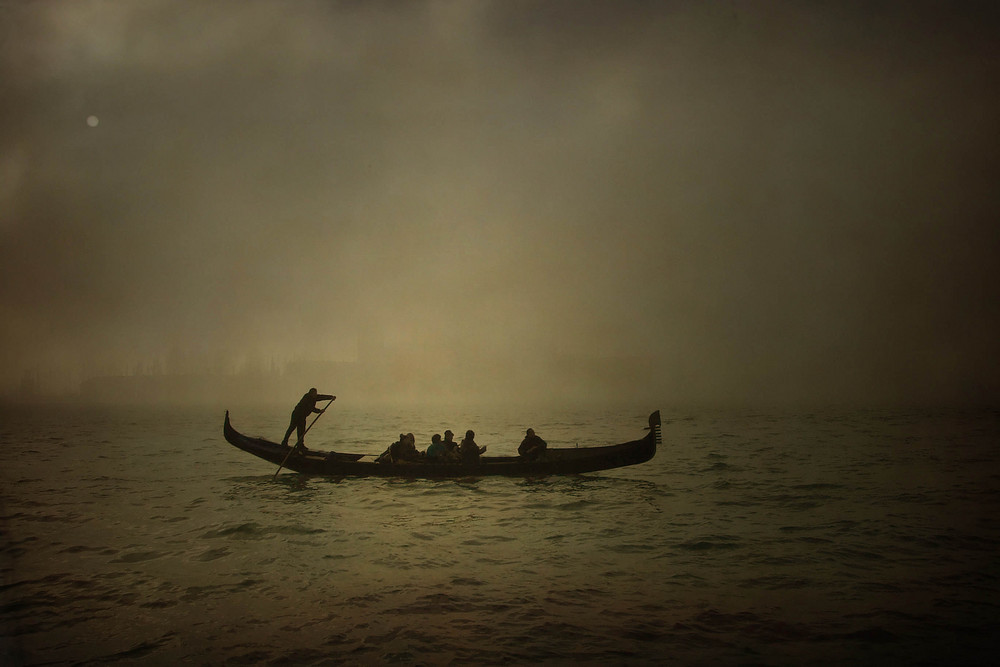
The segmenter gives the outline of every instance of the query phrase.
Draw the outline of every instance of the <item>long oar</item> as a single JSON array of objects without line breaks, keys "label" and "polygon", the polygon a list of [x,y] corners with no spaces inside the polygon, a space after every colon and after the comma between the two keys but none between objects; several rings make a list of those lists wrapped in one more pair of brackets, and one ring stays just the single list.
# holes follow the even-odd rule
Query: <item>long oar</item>
[{"label": "long oar", "polygon": [[[318,419],[332,404],[335,399],[330,399],[323,411],[316,415],[316,416],[308,426],[303,433],[303,440],[305,435],[312,427]],[[298,446],[297,442],[296,445],[290,448],[288,453],[282,462],[272,478],[272,480],[276,479],[277,475],[284,466],[294,450]]]}]

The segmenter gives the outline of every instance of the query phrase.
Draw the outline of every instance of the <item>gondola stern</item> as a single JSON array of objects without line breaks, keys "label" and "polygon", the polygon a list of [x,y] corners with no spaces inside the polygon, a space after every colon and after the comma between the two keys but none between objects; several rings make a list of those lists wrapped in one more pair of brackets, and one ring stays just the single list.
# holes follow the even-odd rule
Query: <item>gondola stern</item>
[{"label": "gondola stern", "polygon": [[645,430],[650,432],[646,437],[652,439],[655,446],[662,445],[662,436],[660,410],[656,410],[648,417],[648,426]]},{"label": "gondola stern", "polygon": [[231,423],[229,410],[225,410],[225,414],[223,430],[224,438],[231,444],[236,444],[233,437],[238,435]]}]

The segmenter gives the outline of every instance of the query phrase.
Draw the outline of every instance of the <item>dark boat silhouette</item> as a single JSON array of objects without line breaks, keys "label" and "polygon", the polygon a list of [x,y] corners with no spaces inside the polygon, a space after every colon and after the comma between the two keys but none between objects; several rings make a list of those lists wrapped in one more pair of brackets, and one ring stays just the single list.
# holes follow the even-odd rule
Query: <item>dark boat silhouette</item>
[{"label": "dark boat silhouette", "polygon": [[648,419],[648,433],[640,439],[613,445],[577,448],[548,448],[544,456],[538,460],[529,461],[517,456],[481,456],[478,463],[375,462],[371,455],[327,452],[315,450],[297,451],[289,454],[289,447],[260,438],[243,435],[233,428],[227,410],[224,425],[224,438],[234,446],[269,462],[303,474],[327,476],[362,476],[436,478],[451,478],[493,476],[532,477],[579,474],[639,464],[650,460],[655,454],[657,445],[662,443],[659,411],[653,412]]}]

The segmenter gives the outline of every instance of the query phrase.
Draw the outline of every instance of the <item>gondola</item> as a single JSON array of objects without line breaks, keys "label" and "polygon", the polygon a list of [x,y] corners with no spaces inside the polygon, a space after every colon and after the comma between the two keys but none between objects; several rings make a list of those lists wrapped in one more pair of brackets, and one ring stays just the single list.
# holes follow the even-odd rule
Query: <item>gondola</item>
[{"label": "gondola", "polygon": [[653,412],[648,418],[648,433],[640,439],[607,446],[567,448],[548,448],[544,456],[531,462],[518,456],[482,456],[476,464],[404,462],[393,463],[376,462],[371,455],[328,452],[313,450],[289,452],[289,447],[260,438],[243,435],[233,428],[227,410],[224,425],[224,437],[232,445],[271,463],[303,474],[323,476],[362,476],[428,478],[459,478],[489,476],[530,477],[579,474],[639,464],[650,460],[655,454],[657,445],[662,443],[659,411]]}]

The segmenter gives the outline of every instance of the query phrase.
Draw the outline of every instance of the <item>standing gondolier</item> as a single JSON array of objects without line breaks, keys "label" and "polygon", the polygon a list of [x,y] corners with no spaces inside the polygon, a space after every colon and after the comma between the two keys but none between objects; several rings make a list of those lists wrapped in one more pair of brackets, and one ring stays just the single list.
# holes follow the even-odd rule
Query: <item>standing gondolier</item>
[{"label": "standing gondolier", "polygon": [[296,446],[305,449],[304,438],[306,427],[306,418],[313,413],[323,413],[325,409],[316,408],[317,401],[324,400],[334,401],[336,397],[332,395],[319,394],[316,388],[311,388],[296,405],[292,412],[289,426],[282,441],[282,446],[287,446],[290,435],[293,430],[297,430],[297,441]]}]

